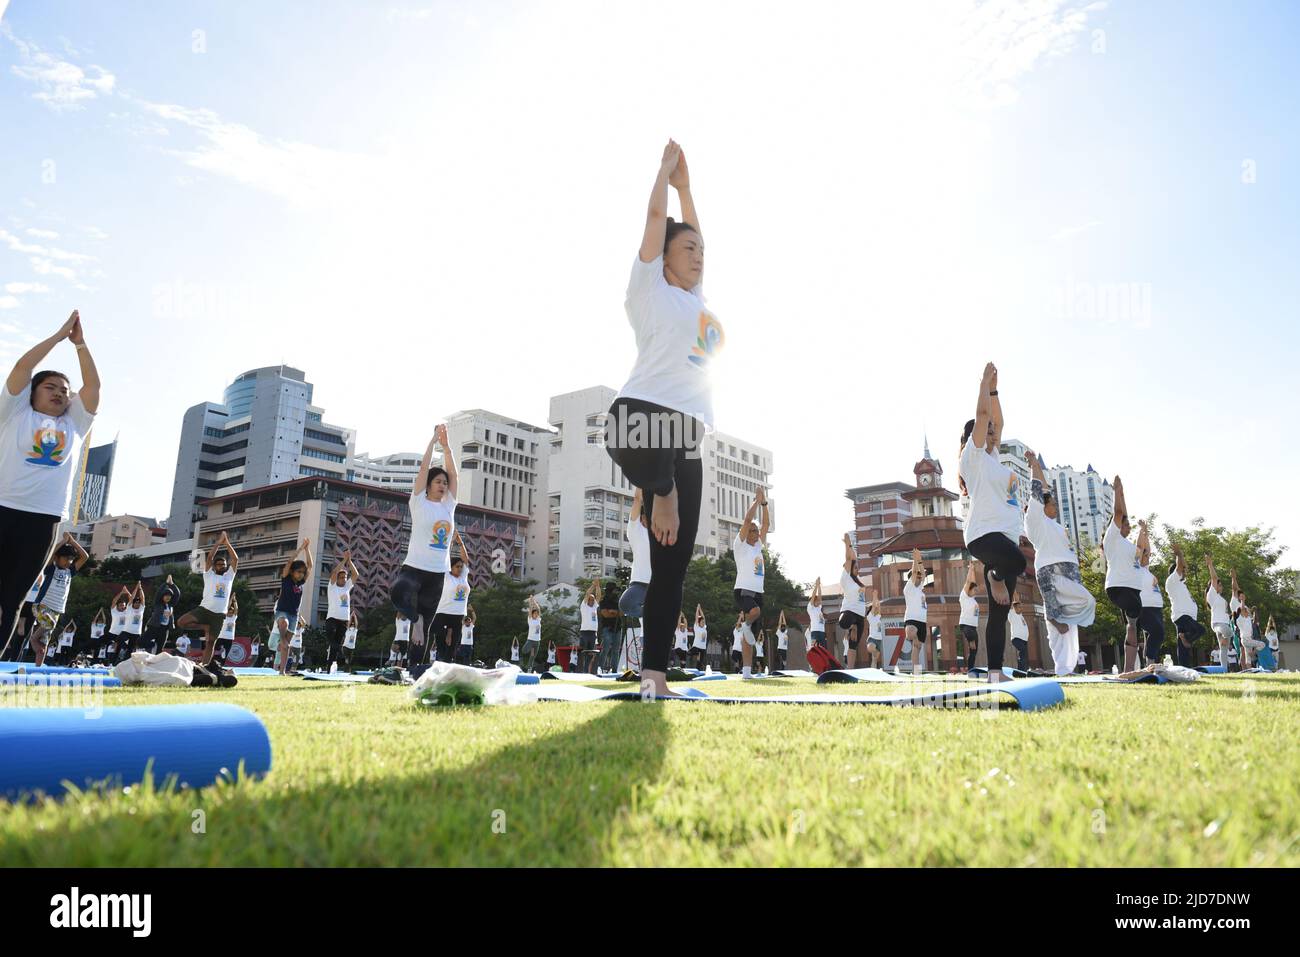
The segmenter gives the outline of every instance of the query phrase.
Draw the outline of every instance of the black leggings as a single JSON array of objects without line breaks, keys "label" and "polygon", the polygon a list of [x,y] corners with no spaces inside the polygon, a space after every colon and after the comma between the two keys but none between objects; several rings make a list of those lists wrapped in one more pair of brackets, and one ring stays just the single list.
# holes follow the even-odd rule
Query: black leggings
[{"label": "black leggings", "polygon": [[610,407],[606,430],[606,450],[632,485],[642,490],[647,521],[652,525],[655,496],[677,490],[679,525],[676,541],[672,546],[663,546],[650,534],[651,582],[647,585],[642,613],[643,633],[642,670],[665,671],[675,639],[676,626],[681,609],[686,571],[694,552],[702,495],[703,468],[699,449],[704,430],[699,420],[642,400],[619,398]]},{"label": "black leggings", "polygon": [[1006,627],[1010,605],[1003,605],[994,600],[990,580],[1005,582],[1010,597],[1014,598],[1018,578],[1025,570],[1027,562],[1017,543],[1001,532],[993,532],[980,537],[967,545],[971,555],[983,563],[986,592],[989,598],[989,611],[985,632],[987,644],[987,667],[989,671],[998,671],[1002,668],[1006,637]]},{"label": "black leggings", "polygon": [[1187,667],[1191,667],[1193,662],[1193,645],[1205,634],[1206,628],[1200,625],[1198,621],[1189,615],[1182,615],[1175,622],[1175,629],[1180,638],[1186,640],[1186,646],[1181,639],[1176,643],[1177,659],[1178,664]]},{"label": "black leggings", "polygon": [[424,644],[420,645],[412,641],[408,650],[408,667],[421,664],[426,660],[429,650],[433,619],[441,599],[444,573],[421,570],[404,564],[390,590],[390,597],[396,610],[411,621],[414,633],[416,619],[422,619]]},{"label": "black leggings", "polygon": [[327,655],[324,665],[324,670],[328,670],[329,666],[333,661],[342,661],[342,644],[349,621],[331,618],[327,618],[325,627],[327,642]]},{"label": "black leggings", "polygon": [[1163,608],[1143,607],[1139,616],[1138,623],[1139,630],[1146,634],[1144,653],[1147,665],[1160,660],[1164,637]]},{"label": "black leggings", "polygon": [[977,626],[959,625],[958,629],[966,644],[966,650],[965,663],[968,670],[976,666],[979,639]]},{"label": "black leggings", "polygon": [[21,644],[11,640],[26,595],[46,564],[55,541],[56,530],[61,520],[59,516],[36,513],[0,506],[0,660],[16,660]]},{"label": "black leggings", "polygon": [[[454,661],[459,652],[463,621],[463,616],[443,613],[435,615],[430,632],[433,636],[432,641],[432,657],[439,661],[450,662]],[[448,634],[450,630],[450,644],[448,644]]]}]

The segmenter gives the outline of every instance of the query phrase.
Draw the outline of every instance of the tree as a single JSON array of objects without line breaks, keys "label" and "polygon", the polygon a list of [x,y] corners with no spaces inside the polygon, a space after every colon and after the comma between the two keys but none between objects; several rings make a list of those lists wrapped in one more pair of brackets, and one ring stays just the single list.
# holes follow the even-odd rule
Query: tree
[{"label": "tree", "polygon": [[[518,639],[522,645],[527,632],[525,617],[528,596],[533,594],[538,583],[534,580],[519,582],[502,573],[495,573],[489,585],[471,591],[470,600],[476,614],[475,643],[475,656],[490,665],[498,659],[508,660],[511,640]],[[543,636],[545,640],[548,616],[543,614]]]},{"label": "tree", "polygon": [[144,577],[143,572],[148,563],[146,559],[132,555],[110,555],[93,565],[93,574],[101,580],[132,585]]}]

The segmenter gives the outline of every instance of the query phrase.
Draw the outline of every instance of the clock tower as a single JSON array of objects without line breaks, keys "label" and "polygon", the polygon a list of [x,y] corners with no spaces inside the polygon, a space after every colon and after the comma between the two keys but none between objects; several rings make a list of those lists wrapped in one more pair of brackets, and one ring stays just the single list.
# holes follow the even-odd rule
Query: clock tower
[{"label": "clock tower", "polygon": [[913,502],[913,514],[919,516],[952,516],[952,502],[959,498],[956,494],[943,488],[943,472],[941,464],[931,456],[927,438],[924,448],[923,458],[914,465],[913,471],[916,478],[916,490],[906,493],[904,497]]}]

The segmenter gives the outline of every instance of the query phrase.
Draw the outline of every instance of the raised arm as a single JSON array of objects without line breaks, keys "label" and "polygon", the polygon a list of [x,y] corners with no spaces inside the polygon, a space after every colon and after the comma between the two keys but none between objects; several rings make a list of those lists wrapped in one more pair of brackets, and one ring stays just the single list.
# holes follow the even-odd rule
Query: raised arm
[{"label": "raised arm", "polygon": [[[844,571],[853,576],[855,575],[856,556],[854,551],[850,534],[846,532],[843,537],[845,549],[845,559],[843,565]],[[818,579],[815,588],[815,594],[820,595],[820,579]]]},{"label": "raised arm", "polygon": [[670,179],[673,175],[680,159],[681,147],[671,139],[665,148],[658,173],[653,186],[648,204],[645,227],[639,254],[640,261],[650,263],[663,254],[667,228],[668,187]]},{"label": "raised arm", "polygon": [[343,560],[348,570],[353,585],[359,584],[359,572],[352,559],[350,549],[344,551]]},{"label": "raised arm", "polygon": [[431,461],[435,444],[438,440],[437,431],[430,439],[422,458],[420,467],[414,480],[412,490],[413,494],[424,493],[426,489]]},{"label": "raised arm", "polygon": [[967,563],[967,574],[964,587],[967,593],[970,594],[972,589],[978,586],[978,579],[976,575],[975,562],[972,560]]},{"label": "raised arm", "polygon": [[747,525],[753,522],[760,504],[757,494],[748,508],[742,521],[742,530]]},{"label": "raised arm", "polygon": [[95,414],[99,408],[101,384],[98,371],[84,338],[79,312],[74,310],[72,315],[75,321],[68,337],[77,350],[79,365],[82,377],[82,385],[78,392],[82,405],[89,414]]},{"label": "raised arm", "polygon": [[995,453],[1001,442],[1003,427],[1003,419],[998,388],[998,373],[995,366],[992,376],[989,407],[990,418],[993,426],[992,445],[990,451]]},{"label": "raised arm", "polygon": [[996,369],[993,363],[989,362],[985,367],[982,375],[974,420],[974,425],[970,440],[976,443],[976,447],[982,449],[986,448],[988,428],[991,416],[991,407],[992,399],[989,394],[995,387],[993,383],[996,376]]},{"label": "raised arm", "polygon": [[787,628],[786,620],[784,610],[782,610],[779,616],[778,629],[781,630],[786,630]]},{"label": "raised arm", "polygon": [[816,603],[820,603],[821,597],[821,580],[819,576],[814,583],[812,595],[812,600]]},{"label": "raised arm", "polygon": [[919,548],[913,548],[912,553],[912,562],[911,577],[913,584],[920,585],[924,579],[924,567]]},{"label": "raised arm", "polygon": [[75,538],[69,532],[65,534],[66,539],[76,550],[78,554],[73,564],[76,570],[79,572],[89,559],[90,556]]},{"label": "raised arm", "polygon": [[1206,554],[1207,569],[1209,574],[1211,587],[1217,592],[1221,592],[1221,586],[1217,576],[1217,572],[1214,563],[1212,555]]},{"label": "raised arm", "polygon": [[1113,483],[1114,497],[1114,505],[1112,518],[1112,522],[1118,528],[1122,528],[1122,520],[1127,514],[1127,506],[1122,481],[1119,475],[1116,475]]},{"label": "raised arm", "polygon": [[92,624],[101,623],[105,620],[105,613],[103,607],[101,606],[92,620]]},{"label": "raised arm", "polygon": [[1041,483],[1044,489],[1047,489],[1048,485],[1039,463],[1039,455],[1031,449],[1026,448],[1025,452],[1026,458],[1029,463],[1032,479]]},{"label": "raised arm", "polygon": [[1149,559],[1149,552],[1150,548],[1149,539],[1149,530],[1145,520],[1139,519],[1139,534],[1136,543],[1136,549],[1137,553],[1142,560],[1142,564],[1146,564]]},{"label": "raised arm", "polygon": [[[67,321],[53,334],[35,345],[19,358],[10,372],[6,381],[7,390],[11,396],[20,394],[29,384],[39,364],[59,342],[70,337],[73,330],[79,322],[79,313],[74,310]],[[96,391],[99,384],[96,380]]]},{"label": "raised arm", "polygon": [[447,474],[448,489],[453,499],[457,499],[458,485],[458,474],[454,454],[449,441],[446,424],[440,424],[435,431],[435,437],[443,450],[443,467]]},{"label": "raised arm", "polygon": [[312,552],[310,546],[310,539],[305,537],[300,548],[307,566],[307,574],[309,578],[314,567],[314,561]]},{"label": "raised arm", "polygon": [[1185,581],[1187,575],[1185,559],[1181,546],[1175,542],[1170,546],[1175,556],[1175,565],[1178,576]]},{"label": "raised arm", "polygon": [[760,541],[766,546],[766,537],[768,532],[770,519],[768,503],[764,486],[759,486],[756,490],[756,498],[759,502],[761,511],[760,528]]},{"label": "raised arm", "polygon": [[131,590],[124,584],[111,603],[114,608],[124,596],[129,603],[131,595]]},{"label": "raised arm", "polygon": [[679,146],[677,163],[669,178],[669,183],[678,193],[683,221],[689,224],[702,234],[702,229],[699,221],[690,187],[689,172],[684,152]]}]

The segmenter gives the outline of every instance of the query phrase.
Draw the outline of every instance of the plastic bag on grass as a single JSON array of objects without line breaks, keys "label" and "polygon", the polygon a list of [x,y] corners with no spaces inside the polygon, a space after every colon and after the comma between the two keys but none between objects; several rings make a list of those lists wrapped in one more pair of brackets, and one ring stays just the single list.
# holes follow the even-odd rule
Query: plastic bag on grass
[{"label": "plastic bag on grass", "polygon": [[411,699],[424,706],[433,706],[513,704],[536,700],[535,692],[515,684],[520,669],[514,666],[485,670],[447,662],[435,662],[423,673],[410,690]]}]

